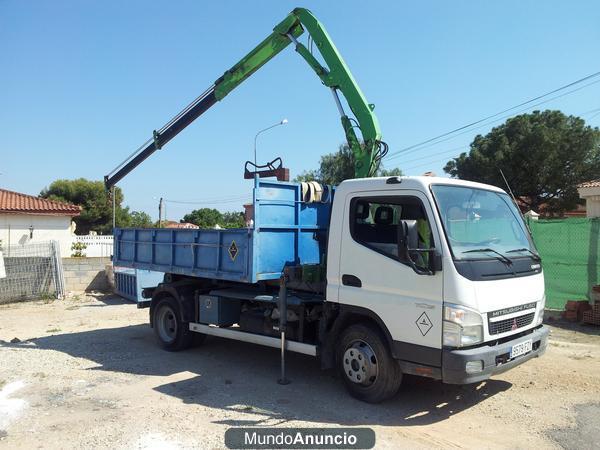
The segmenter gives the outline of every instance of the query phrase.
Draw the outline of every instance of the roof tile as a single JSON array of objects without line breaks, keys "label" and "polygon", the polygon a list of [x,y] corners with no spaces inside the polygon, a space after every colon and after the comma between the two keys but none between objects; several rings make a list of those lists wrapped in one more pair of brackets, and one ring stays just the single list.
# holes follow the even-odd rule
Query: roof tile
[{"label": "roof tile", "polygon": [[597,180],[593,180],[582,183],[577,186],[579,188],[598,187],[600,187],[600,179],[595,179]]},{"label": "roof tile", "polygon": [[200,228],[200,227],[194,224],[185,222],[181,223],[173,221],[165,221],[163,224],[164,228],[170,228],[191,229],[196,229]]},{"label": "roof tile", "polygon": [[65,215],[72,216],[78,216],[81,212],[81,207],[73,204],[65,203],[41,198],[25,194],[15,192],[3,189],[0,189],[0,213],[14,213],[37,214]]}]

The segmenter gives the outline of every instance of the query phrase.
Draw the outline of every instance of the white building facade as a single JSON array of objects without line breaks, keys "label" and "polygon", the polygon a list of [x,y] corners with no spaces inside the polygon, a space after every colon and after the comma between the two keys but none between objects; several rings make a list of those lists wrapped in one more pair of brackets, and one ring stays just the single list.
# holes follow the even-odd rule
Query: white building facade
[{"label": "white building facade", "polygon": [[586,214],[588,218],[595,218],[600,217],[600,179],[582,183],[577,186],[578,190],[579,196],[586,201]]},{"label": "white building facade", "polygon": [[73,218],[79,215],[81,210],[79,206],[40,198],[33,196],[0,189],[0,240],[3,247],[39,242],[58,241],[60,245],[61,257],[70,257],[74,231]]}]

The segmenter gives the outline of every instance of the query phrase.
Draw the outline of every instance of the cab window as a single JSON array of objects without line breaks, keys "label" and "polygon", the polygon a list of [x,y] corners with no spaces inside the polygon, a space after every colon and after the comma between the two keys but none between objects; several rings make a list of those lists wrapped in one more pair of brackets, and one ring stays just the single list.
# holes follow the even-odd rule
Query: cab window
[{"label": "cab window", "polygon": [[[368,248],[394,259],[398,260],[398,225],[401,220],[416,220],[419,232],[419,248],[433,248],[433,242],[431,230],[425,211],[421,202],[417,197],[360,197],[352,200],[350,211],[350,224],[351,234],[354,240]],[[427,267],[427,253],[412,252],[411,257],[416,264],[423,267]]]}]

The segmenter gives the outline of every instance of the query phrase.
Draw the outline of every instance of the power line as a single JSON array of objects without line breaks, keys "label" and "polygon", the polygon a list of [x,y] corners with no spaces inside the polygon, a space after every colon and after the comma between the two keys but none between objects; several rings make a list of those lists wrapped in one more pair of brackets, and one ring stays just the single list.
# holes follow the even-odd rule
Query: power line
[{"label": "power line", "polygon": [[191,205],[202,204],[210,204],[227,203],[231,203],[243,201],[251,199],[251,194],[244,194],[246,195],[241,195],[224,197],[208,199],[194,200],[180,200],[164,199],[165,202],[176,204],[187,204]]},{"label": "power line", "polygon": [[[428,143],[470,127],[498,116],[502,114],[538,100],[587,80],[594,78],[600,75],[600,71],[592,74],[546,93],[499,112],[458,128],[429,139],[420,143],[409,146],[389,154],[388,158]],[[589,83],[583,87],[586,87],[597,82]],[[577,90],[570,91],[570,93],[577,91]]]},{"label": "power line", "polygon": [[238,203],[251,200],[251,197],[247,197],[243,198],[230,200],[212,201],[200,202],[195,202],[173,201],[166,201],[169,203],[173,204],[196,205],[212,205],[230,203]]},{"label": "power line", "polygon": [[[411,170],[421,167],[430,165],[438,163],[443,163],[445,158],[443,159],[436,159],[432,161],[426,162],[412,166],[409,165],[408,168]],[[578,114],[578,116],[582,116],[591,113],[595,112],[596,114],[588,118],[588,121],[600,115],[600,108],[596,108],[591,110]],[[440,155],[468,147],[467,145],[463,145],[465,146],[460,146],[453,149],[442,152],[435,154],[430,155],[430,157]],[[417,158],[410,161],[417,161],[428,158],[428,155],[423,158]],[[451,158],[451,159],[455,159],[457,157],[461,154]]]},{"label": "power line", "polygon": [[454,153],[458,150],[465,149],[463,148],[469,147],[466,145],[462,145],[452,149],[448,149],[441,152],[435,153],[410,160],[402,161],[402,165],[403,167],[407,164],[414,162],[422,161],[424,159],[441,155],[450,153]]},{"label": "power line", "polygon": [[471,127],[520,107],[534,102],[540,99],[548,96],[593,78],[600,76],[600,72],[596,72],[548,92],[528,100],[519,104],[483,118],[457,128],[421,142],[401,149],[388,155],[388,158],[405,152],[407,151],[447,136]]},{"label": "power line", "polygon": [[438,161],[429,162],[413,166],[408,169],[405,170],[409,171],[407,170],[413,170],[422,167],[428,166],[432,166],[432,165],[437,163],[442,160],[438,160]]},{"label": "power line", "polygon": [[581,115],[581,116],[585,115],[599,111],[600,111],[600,108],[595,108],[591,110],[589,110],[587,111],[579,115]]},{"label": "power line", "polygon": [[[447,162],[448,160],[447,158],[453,159],[457,157],[458,156],[449,156],[451,157],[441,158],[437,158],[433,160],[423,162],[419,164],[411,165],[413,166],[409,165],[407,169],[404,165],[402,168],[404,170],[412,170],[421,167],[435,164],[442,163],[445,161]],[[467,145],[462,148],[467,148]],[[455,151],[453,154],[456,155]],[[462,152],[458,154],[460,155]]]},{"label": "power line", "polygon": [[461,132],[437,141],[428,145],[424,145],[419,148],[413,148],[417,146],[410,147],[410,151],[405,151],[409,148],[397,151],[388,156],[387,160],[393,159],[403,155],[401,153],[407,154],[451,140],[457,137],[481,128],[483,128],[493,123],[512,117],[516,114],[520,113],[563,97],[595,84],[600,83],[600,79],[592,82],[580,87],[559,95],[527,107],[507,115],[498,118],[484,123],[480,126],[468,129]]}]

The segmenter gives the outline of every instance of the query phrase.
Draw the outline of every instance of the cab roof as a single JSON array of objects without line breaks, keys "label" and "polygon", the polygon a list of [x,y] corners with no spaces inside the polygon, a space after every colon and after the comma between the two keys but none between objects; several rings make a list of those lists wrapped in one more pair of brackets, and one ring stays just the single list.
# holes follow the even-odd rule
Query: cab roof
[{"label": "cab roof", "polygon": [[412,189],[427,192],[431,185],[446,185],[461,186],[492,191],[500,193],[506,193],[504,190],[492,185],[451,178],[422,176],[395,176],[391,177],[380,177],[344,180],[337,188],[338,195],[342,193],[360,191],[401,189]]}]

